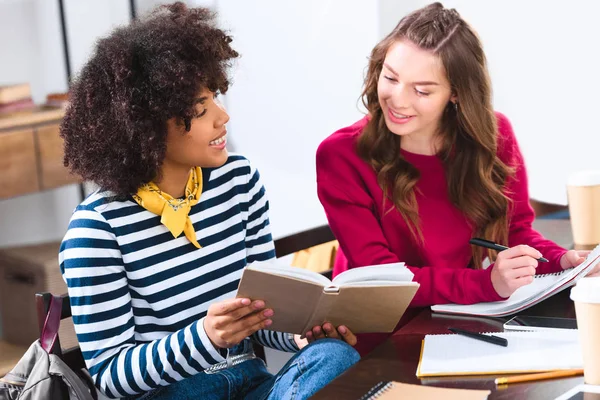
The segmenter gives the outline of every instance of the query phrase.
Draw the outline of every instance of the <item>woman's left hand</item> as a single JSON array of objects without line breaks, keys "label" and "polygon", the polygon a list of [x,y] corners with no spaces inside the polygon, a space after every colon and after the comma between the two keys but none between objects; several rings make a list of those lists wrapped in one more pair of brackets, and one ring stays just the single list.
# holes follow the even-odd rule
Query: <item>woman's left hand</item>
[{"label": "woman's left hand", "polygon": [[316,326],[305,334],[305,339],[300,339],[299,335],[296,335],[295,339],[300,349],[316,340],[327,338],[342,340],[352,346],[356,345],[357,341],[356,337],[346,326],[342,325],[338,326],[336,330],[331,323],[327,322],[320,326]]},{"label": "woman's left hand", "polygon": [[590,252],[590,251],[570,250],[562,256],[560,260],[560,264],[562,269],[566,269],[576,267],[586,260],[585,259]]},{"label": "woman's left hand", "polygon": [[[590,253],[590,251],[584,251],[570,250],[562,256],[560,262],[561,267],[564,269],[575,267],[581,264]],[[587,277],[600,276],[600,262],[598,262],[586,276]]]}]

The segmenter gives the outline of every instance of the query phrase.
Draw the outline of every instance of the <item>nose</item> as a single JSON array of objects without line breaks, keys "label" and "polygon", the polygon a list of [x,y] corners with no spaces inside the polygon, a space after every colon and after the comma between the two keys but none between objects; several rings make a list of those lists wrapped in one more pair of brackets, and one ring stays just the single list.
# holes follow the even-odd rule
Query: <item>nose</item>
[{"label": "nose", "polygon": [[219,128],[223,126],[228,122],[230,118],[224,106],[219,99],[215,99],[215,103],[217,106],[218,117],[215,120],[215,128]]},{"label": "nose", "polygon": [[390,104],[393,109],[397,110],[406,109],[410,107],[411,103],[411,89],[408,85],[400,84],[395,89],[391,94],[390,99]]}]

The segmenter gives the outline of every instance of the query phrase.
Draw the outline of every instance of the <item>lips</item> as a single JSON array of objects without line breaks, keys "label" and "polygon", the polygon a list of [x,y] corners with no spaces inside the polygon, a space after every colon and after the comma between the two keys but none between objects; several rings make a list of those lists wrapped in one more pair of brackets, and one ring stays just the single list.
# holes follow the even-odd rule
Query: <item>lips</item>
[{"label": "lips", "polygon": [[396,124],[404,124],[409,122],[416,117],[414,115],[410,115],[399,113],[394,111],[390,108],[388,108],[388,117],[391,121],[392,122]]},{"label": "lips", "polygon": [[211,141],[210,140],[209,145],[213,146],[217,146],[223,144],[225,141],[226,143],[227,129],[223,130],[221,134],[217,137]]},{"label": "lips", "polygon": [[226,133],[224,134],[218,138],[210,142],[209,141],[209,145],[214,146],[218,146],[226,142],[226,137],[227,137]]}]

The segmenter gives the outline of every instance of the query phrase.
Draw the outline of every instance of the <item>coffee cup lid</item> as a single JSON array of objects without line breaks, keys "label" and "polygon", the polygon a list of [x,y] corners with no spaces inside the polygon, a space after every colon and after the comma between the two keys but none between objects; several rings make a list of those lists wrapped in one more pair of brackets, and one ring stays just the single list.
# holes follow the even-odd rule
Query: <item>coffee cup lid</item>
[{"label": "coffee cup lid", "polygon": [[593,186],[600,185],[600,170],[588,170],[586,171],[582,171],[576,172],[570,175],[568,179],[568,186]]},{"label": "coffee cup lid", "polygon": [[600,303],[600,277],[587,277],[579,280],[575,286],[571,290],[570,296],[573,301],[581,302],[586,303]]}]

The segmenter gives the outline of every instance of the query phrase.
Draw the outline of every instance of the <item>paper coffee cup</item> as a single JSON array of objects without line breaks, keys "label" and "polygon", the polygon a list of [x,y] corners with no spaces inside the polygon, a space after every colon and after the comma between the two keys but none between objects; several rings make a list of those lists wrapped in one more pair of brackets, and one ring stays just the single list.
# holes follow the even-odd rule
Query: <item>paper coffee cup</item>
[{"label": "paper coffee cup", "polygon": [[574,242],[579,248],[591,248],[600,243],[600,171],[582,171],[571,175],[568,180],[567,187],[567,191],[571,223]]},{"label": "paper coffee cup", "polygon": [[595,385],[600,385],[600,277],[593,277],[580,279],[574,288],[572,288],[570,297],[575,303],[576,317],[583,356],[584,368],[584,377],[585,383]]}]

